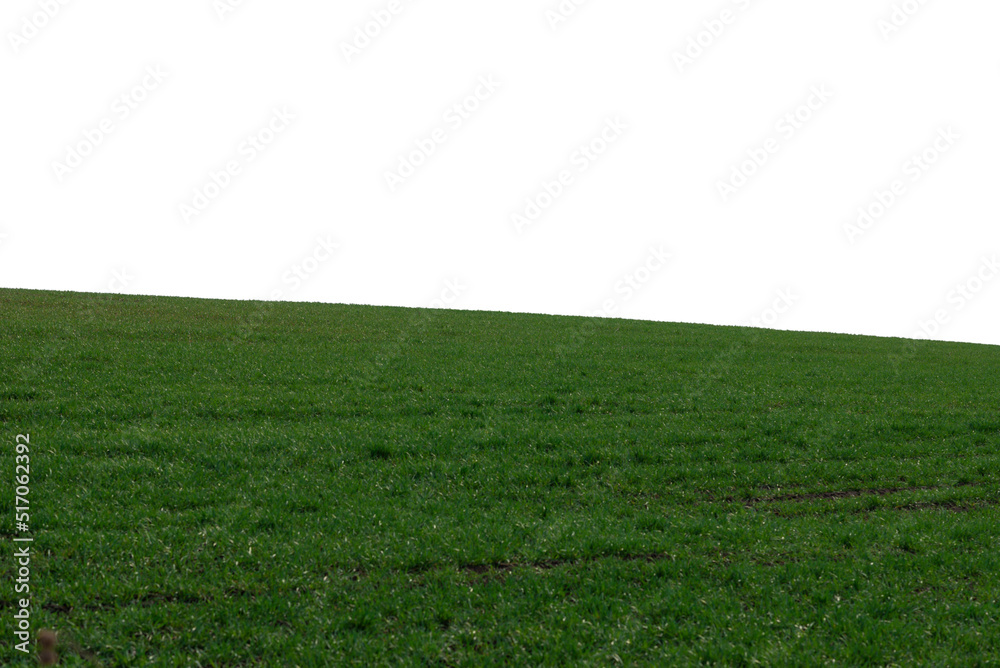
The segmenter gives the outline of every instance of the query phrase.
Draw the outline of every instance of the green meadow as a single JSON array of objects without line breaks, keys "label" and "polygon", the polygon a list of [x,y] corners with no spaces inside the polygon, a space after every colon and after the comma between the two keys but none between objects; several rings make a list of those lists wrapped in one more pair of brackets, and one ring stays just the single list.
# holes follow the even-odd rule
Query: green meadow
[{"label": "green meadow", "polygon": [[2,665],[38,665],[37,657],[14,651],[14,566],[15,436],[30,434],[31,629],[57,631],[60,665],[143,666],[996,666],[1000,655],[1000,347],[729,327],[505,313],[120,296],[0,289],[0,414],[5,510]]}]

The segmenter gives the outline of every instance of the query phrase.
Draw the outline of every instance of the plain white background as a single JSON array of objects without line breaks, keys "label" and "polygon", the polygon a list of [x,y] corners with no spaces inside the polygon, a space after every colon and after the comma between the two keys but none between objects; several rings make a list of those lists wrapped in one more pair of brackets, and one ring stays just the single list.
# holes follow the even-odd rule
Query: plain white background
[{"label": "plain white background", "polygon": [[[1000,247],[996,193],[1000,106],[999,4],[992,0],[926,1],[699,0],[695,2],[511,0],[502,3],[449,0],[346,2],[180,0],[175,2],[7,0],[0,11],[0,286],[136,294],[333,302],[572,314],[999,343],[1000,278],[992,267]],[[876,214],[858,226],[859,207]]]}]

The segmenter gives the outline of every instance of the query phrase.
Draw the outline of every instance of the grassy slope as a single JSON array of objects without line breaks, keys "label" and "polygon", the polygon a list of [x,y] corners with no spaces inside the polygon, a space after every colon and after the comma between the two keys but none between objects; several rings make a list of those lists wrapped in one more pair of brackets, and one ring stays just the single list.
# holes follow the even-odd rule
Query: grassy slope
[{"label": "grassy slope", "polygon": [[[729,665],[901,664],[996,665],[1000,660],[1000,479],[1000,347],[613,320],[323,305],[266,304],[0,290],[0,412],[3,480],[12,479],[14,434],[32,433],[35,628],[58,628],[108,665],[250,665],[509,664],[636,665],[722,663]],[[14,595],[9,580],[0,599],[9,611]],[[69,665],[83,661],[66,650]]]}]

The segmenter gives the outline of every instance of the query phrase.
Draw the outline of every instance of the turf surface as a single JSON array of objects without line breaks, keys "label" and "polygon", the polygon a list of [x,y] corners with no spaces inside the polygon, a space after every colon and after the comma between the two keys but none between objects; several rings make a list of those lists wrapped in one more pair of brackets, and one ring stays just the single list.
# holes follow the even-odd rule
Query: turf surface
[{"label": "turf surface", "polygon": [[[13,481],[15,435],[31,433],[32,629],[57,629],[62,665],[362,665],[1000,665],[1000,347],[619,320],[313,304],[275,304],[0,290],[0,410],[3,480]],[[17,597],[10,579],[0,593],[7,629]],[[20,665],[7,632],[0,663]],[[7,520],[0,528],[9,547],[16,532]]]}]

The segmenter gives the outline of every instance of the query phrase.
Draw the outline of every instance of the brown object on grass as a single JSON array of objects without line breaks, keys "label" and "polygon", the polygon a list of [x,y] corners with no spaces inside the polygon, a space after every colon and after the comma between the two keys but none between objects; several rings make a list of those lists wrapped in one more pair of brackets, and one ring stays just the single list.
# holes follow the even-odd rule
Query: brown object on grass
[{"label": "brown object on grass", "polygon": [[45,629],[41,629],[38,634],[37,642],[38,648],[38,656],[40,664],[44,666],[58,665],[58,655],[55,649],[57,638],[57,634],[53,631]]}]

